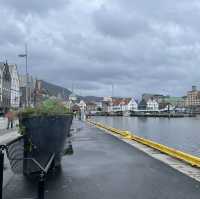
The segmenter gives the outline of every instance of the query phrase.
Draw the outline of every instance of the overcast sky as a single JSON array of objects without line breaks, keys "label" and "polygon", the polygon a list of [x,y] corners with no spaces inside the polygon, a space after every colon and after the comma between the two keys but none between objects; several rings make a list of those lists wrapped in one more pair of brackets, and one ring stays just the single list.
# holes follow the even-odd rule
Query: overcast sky
[{"label": "overcast sky", "polygon": [[199,23],[200,15],[200,1],[198,0],[123,0],[0,0],[0,17],[1,21],[0,32],[0,60],[3,61],[7,59],[9,63],[16,63],[21,72],[25,72],[24,59],[16,57],[19,53],[23,53],[24,49],[24,43],[27,42],[29,51],[29,72],[38,78],[69,88],[74,83],[76,93],[86,95],[106,96],[111,95],[112,84],[114,84],[114,96],[139,96],[145,92],[160,93],[180,96],[185,95],[187,90],[194,84],[200,87],[200,27]]}]

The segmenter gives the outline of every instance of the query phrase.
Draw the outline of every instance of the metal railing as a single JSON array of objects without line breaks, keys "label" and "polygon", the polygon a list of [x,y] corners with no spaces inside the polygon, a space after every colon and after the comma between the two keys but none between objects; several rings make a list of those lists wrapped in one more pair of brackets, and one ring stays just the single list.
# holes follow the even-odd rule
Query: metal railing
[{"label": "metal railing", "polygon": [[15,139],[8,143],[4,145],[0,145],[0,199],[2,199],[3,195],[3,182],[4,162],[4,154],[5,152],[7,156],[11,166],[12,171],[15,173],[23,172],[24,166],[24,160],[29,160],[31,161],[38,167],[40,175],[39,174],[38,188],[37,195],[37,199],[44,199],[45,197],[45,180],[46,176],[54,161],[55,155],[55,153],[52,154],[48,160],[44,168],[36,159],[30,157],[26,158],[24,158],[24,137],[22,136],[16,139]]}]

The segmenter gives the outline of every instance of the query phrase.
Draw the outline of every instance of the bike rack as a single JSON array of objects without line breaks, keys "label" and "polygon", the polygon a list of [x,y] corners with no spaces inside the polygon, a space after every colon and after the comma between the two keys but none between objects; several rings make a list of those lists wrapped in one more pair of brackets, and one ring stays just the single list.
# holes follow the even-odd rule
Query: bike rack
[{"label": "bike rack", "polygon": [[55,154],[56,153],[52,154],[46,166],[45,167],[44,169],[36,160],[32,159],[37,164],[41,170],[40,175],[40,179],[38,185],[38,199],[44,199],[45,185],[45,179],[47,172],[48,174],[49,169],[53,162],[54,160]]},{"label": "bike rack", "polygon": [[25,160],[30,160],[34,162],[34,163],[40,170],[40,176],[38,184],[37,199],[44,199],[45,195],[45,178],[53,162],[55,157],[55,153],[52,154],[47,163],[45,167],[42,166],[36,159],[32,158],[13,158],[9,157],[8,150],[8,146],[6,145],[0,145],[0,199],[4,198],[3,197],[3,179],[4,161],[4,152],[6,152],[8,159],[11,160],[21,161],[27,159]]}]

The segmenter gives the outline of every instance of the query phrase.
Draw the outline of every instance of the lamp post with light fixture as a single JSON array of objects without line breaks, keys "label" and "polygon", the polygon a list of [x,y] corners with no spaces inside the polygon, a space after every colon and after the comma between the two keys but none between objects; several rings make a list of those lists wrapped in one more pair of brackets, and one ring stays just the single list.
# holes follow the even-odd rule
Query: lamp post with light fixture
[{"label": "lamp post with light fixture", "polygon": [[26,70],[26,85],[25,87],[26,91],[25,89],[26,94],[25,107],[28,107],[29,105],[28,90],[28,55],[27,44],[25,44],[25,52],[26,53],[17,55],[22,58],[25,58]]}]

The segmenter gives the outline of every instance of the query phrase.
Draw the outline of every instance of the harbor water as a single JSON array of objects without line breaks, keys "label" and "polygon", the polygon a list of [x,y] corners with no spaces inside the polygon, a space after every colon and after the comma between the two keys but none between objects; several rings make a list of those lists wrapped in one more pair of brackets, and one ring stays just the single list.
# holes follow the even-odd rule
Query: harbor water
[{"label": "harbor water", "polygon": [[200,116],[196,117],[174,118],[168,119],[168,118],[134,117],[109,117],[100,116],[96,117],[91,118],[98,122],[100,122],[119,129],[127,130],[137,135],[157,142],[174,148],[200,157]]}]

